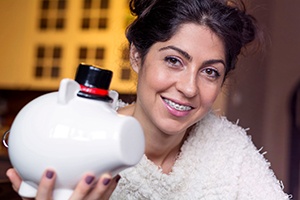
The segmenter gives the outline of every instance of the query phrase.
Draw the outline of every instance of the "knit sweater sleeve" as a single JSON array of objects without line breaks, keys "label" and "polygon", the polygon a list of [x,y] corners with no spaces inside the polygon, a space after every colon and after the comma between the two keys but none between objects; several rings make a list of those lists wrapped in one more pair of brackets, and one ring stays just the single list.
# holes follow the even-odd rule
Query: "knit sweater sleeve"
[{"label": "knit sweater sleeve", "polygon": [[270,168],[270,164],[264,157],[256,148],[249,139],[248,144],[244,149],[243,162],[242,161],[238,187],[239,187],[238,194],[238,199],[249,200],[257,199],[258,200],[283,200],[290,199],[290,196],[289,196],[283,192],[283,185],[278,181],[273,172]]}]

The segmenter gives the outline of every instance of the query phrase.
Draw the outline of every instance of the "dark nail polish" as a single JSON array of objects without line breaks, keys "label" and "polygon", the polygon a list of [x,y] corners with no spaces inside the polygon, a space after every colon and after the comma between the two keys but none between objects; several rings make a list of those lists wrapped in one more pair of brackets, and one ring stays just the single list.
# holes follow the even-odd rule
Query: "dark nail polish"
[{"label": "dark nail polish", "polygon": [[54,177],[54,172],[52,171],[48,171],[46,172],[46,176],[48,179],[52,179],[53,175]]},{"label": "dark nail polish", "polygon": [[85,181],[88,185],[92,183],[94,179],[94,177],[92,176],[87,176],[85,179]]},{"label": "dark nail polish", "polygon": [[121,178],[121,176],[119,175],[117,175],[115,181],[116,179],[117,184]]},{"label": "dark nail polish", "polygon": [[103,180],[103,183],[105,186],[109,184],[111,180],[112,179],[106,178]]}]

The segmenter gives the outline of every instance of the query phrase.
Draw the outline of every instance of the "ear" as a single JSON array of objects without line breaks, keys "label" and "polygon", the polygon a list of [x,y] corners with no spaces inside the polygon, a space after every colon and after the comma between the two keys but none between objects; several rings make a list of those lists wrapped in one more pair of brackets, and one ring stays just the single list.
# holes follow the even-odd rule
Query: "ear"
[{"label": "ear", "polygon": [[133,69],[136,73],[138,73],[141,66],[141,59],[140,54],[137,50],[137,49],[133,43],[131,43],[130,48],[130,62]]}]

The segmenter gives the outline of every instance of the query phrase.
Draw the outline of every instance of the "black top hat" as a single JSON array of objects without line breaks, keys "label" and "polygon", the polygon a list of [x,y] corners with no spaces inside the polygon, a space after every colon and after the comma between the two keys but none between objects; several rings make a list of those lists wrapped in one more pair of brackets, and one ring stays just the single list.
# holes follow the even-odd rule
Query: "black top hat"
[{"label": "black top hat", "polygon": [[76,72],[75,81],[79,83],[81,87],[81,90],[79,91],[77,95],[81,97],[111,102],[112,100],[109,96],[108,92],[112,77],[113,73],[113,72],[109,70],[105,70],[95,66],[91,65],[84,64],[80,63],[78,67]]}]

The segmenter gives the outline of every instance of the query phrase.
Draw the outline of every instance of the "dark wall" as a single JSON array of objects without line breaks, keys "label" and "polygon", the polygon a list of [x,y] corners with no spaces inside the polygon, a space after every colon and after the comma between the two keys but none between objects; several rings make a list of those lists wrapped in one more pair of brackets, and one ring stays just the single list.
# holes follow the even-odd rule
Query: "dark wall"
[{"label": "dark wall", "polygon": [[290,150],[291,119],[290,112],[290,100],[292,93],[297,83],[300,79],[300,64],[299,60],[300,56],[300,17],[298,9],[300,6],[300,1],[296,1],[288,0],[284,1],[278,0],[267,0],[263,1],[255,0],[252,3],[254,12],[264,31],[266,40],[264,44],[266,46],[265,51],[241,60],[230,84],[234,86],[230,89],[229,95],[227,112],[230,119],[235,121],[240,118],[240,124],[245,127],[251,127],[249,132],[258,148],[263,147],[263,152],[267,152],[266,157],[271,163],[271,166],[278,178],[283,181],[286,191],[289,192],[289,180]]}]

